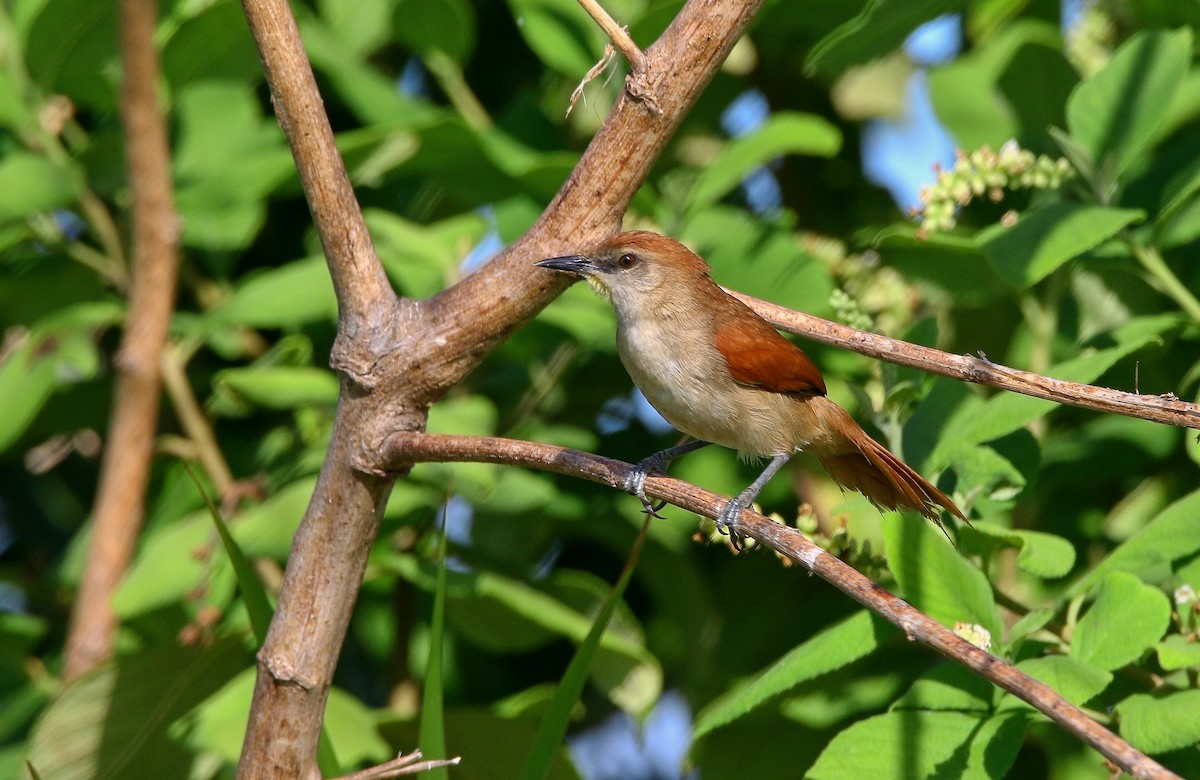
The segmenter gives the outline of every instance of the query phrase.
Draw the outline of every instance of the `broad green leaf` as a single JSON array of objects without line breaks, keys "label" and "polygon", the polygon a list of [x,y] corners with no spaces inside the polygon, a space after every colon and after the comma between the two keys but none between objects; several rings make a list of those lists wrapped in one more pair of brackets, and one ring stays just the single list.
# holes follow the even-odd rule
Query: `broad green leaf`
[{"label": "broad green leaf", "polygon": [[10,220],[70,205],[83,189],[81,180],[74,168],[52,162],[44,157],[29,153],[17,152],[0,156],[0,220]]},{"label": "broad green leaf", "polygon": [[1170,634],[1155,648],[1160,666],[1165,670],[1170,671],[1187,668],[1200,668],[1200,642],[1190,641],[1185,637],[1179,634]]},{"label": "broad green leaf", "polygon": [[1145,217],[1141,210],[1105,208],[1074,203],[1060,202],[1034,209],[1022,215],[1018,223],[1011,227],[998,224],[980,232],[977,237],[980,248],[992,263],[998,274],[1013,286],[1024,288],[1037,283],[1064,263],[1101,244],[1132,223]]},{"label": "broad green leaf", "polygon": [[794,112],[779,112],[773,114],[764,124],[748,135],[729,142],[719,155],[703,168],[688,197],[688,210],[702,209],[712,205],[734,188],[752,171],[778,157],[789,154],[801,154],[826,157],[831,157],[840,150],[842,139],[840,131],[826,119],[813,115]]},{"label": "broad green leaf", "polygon": [[601,57],[604,47],[603,37],[580,6],[572,0],[509,0],[508,4],[522,36],[528,45],[547,66],[571,78],[581,78]]},{"label": "broad green leaf", "polygon": [[184,21],[174,30],[163,45],[162,71],[176,93],[189,83],[204,80],[222,80],[244,82],[259,82],[262,77],[262,67],[240,3],[230,0],[218,0]]},{"label": "broad green leaf", "polygon": [[885,549],[889,567],[897,579],[905,599],[930,616],[951,628],[958,622],[981,625],[991,633],[994,641],[999,641],[1001,627],[990,585],[982,572],[971,564],[945,538],[935,525],[923,517],[906,513],[897,513],[886,518],[883,526]]},{"label": "broad green leaf", "polygon": [[1090,589],[1095,583],[1114,572],[1140,573],[1167,569],[1170,563],[1190,557],[1200,550],[1200,524],[1195,521],[1200,515],[1200,489],[1181,498],[1160,512],[1142,529],[1118,547],[1106,558],[1079,579],[1064,595],[1069,598]]},{"label": "broad green leaf", "polygon": [[61,94],[69,96],[71,100],[101,110],[113,109],[116,102],[118,25],[116,4],[87,0],[46,0],[31,20],[24,44],[25,66],[31,78],[48,94]]},{"label": "broad green leaf", "polygon": [[1167,596],[1157,589],[1142,583],[1136,576],[1123,572],[1115,572],[1105,577],[1095,601],[1076,626],[1071,643],[1070,656],[1105,670],[1115,670],[1134,662],[1161,639],[1170,624],[1171,609]]},{"label": "broad green leaf", "polygon": [[245,667],[248,657],[241,640],[219,640],[213,645],[184,647],[173,642],[105,664],[66,687],[35,724],[28,743],[28,757],[43,777],[58,780],[119,780],[136,777],[188,777],[194,756],[168,736],[168,726]]},{"label": "broad green leaf", "polygon": [[394,757],[395,753],[377,731],[375,715],[362,701],[337,687],[332,687],[329,693],[322,728],[322,739],[327,741],[336,756],[337,764],[342,767],[352,767],[367,763],[377,764]]},{"label": "broad green leaf", "polygon": [[787,653],[769,667],[715,700],[697,715],[693,733],[695,739],[739,718],[776,696],[803,682],[850,664],[876,650],[891,632],[881,620],[872,617],[871,613],[862,611],[822,631]]},{"label": "broad green leaf", "polygon": [[1099,167],[1111,155],[1118,174],[1128,169],[1139,153],[1154,137],[1192,60],[1192,33],[1187,27],[1174,31],[1157,30],[1137,32],[1118,49],[1106,67],[1079,84],[1067,102],[1067,119],[1070,132],[1090,154],[1093,162]]},{"label": "broad green leaf", "polygon": [[1151,694],[1138,694],[1131,696],[1116,706],[1116,712],[1120,719],[1120,734],[1136,747],[1148,753],[1162,753],[1200,743],[1200,690],[1185,690],[1158,696]]},{"label": "broad green leaf", "polygon": [[890,706],[893,711],[902,709],[931,711],[940,710],[987,713],[992,711],[996,689],[991,682],[957,664],[940,664],[927,672],[915,681],[907,692]]},{"label": "broad green leaf", "polygon": [[339,383],[336,375],[330,370],[313,367],[289,366],[262,367],[225,369],[217,374],[213,382],[216,391],[230,391],[246,401],[266,409],[288,409],[309,405],[333,405],[338,401]]},{"label": "broad green leaf", "polygon": [[[1042,657],[1027,659],[1018,663],[1017,668],[1051,688],[1075,705],[1082,706],[1107,688],[1114,677],[1111,673],[1078,659],[1065,656],[1050,655]],[[1031,706],[1008,693],[1002,703],[1002,707],[1027,708]]]},{"label": "broad green leaf", "polygon": [[96,347],[97,333],[118,321],[122,312],[118,305],[106,303],[82,303],[61,309],[38,322],[23,339],[14,338],[0,365],[0,394],[4,409],[0,417],[0,452],[12,446],[33,422],[50,396],[61,387],[91,379],[100,371],[100,358]]},{"label": "broad green leaf", "polygon": [[391,39],[390,21],[398,0],[360,0],[352,5],[336,0],[319,0],[317,7],[332,33],[356,56],[365,56],[388,44]]},{"label": "broad green leaf", "polygon": [[1048,533],[1018,529],[1009,529],[981,521],[975,523],[972,529],[963,530],[968,534],[973,531],[1000,541],[1005,545],[1019,549],[1017,563],[1020,568],[1038,577],[1047,578],[1061,577],[1069,573],[1075,562],[1075,551],[1070,542],[1062,538]]},{"label": "broad green leaf", "polygon": [[838,734],[829,744],[805,776],[809,780],[842,780],[846,778],[869,778],[873,780],[910,780],[914,778],[951,777],[967,780],[998,780],[1006,775],[1023,740],[1027,718],[1023,713],[1011,713],[990,717],[976,713],[962,713],[950,711],[905,710],[896,710],[858,722]]},{"label": "broad green leaf", "polygon": [[328,269],[323,257],[313,257],[293,261],[281,267],[263,271],[239,282],[233,294],[209,315],[219,323],[227,323],[256,328],[287,328],[317,321],[333,321],[336,317],[337,308]]},{"label": "broad green leaf", "polygon": [[[925,465],[927,470],[939,471],[949,465],[963,448],[995,440],[1011,433],[1040,418],[1059,406],[1055,402],[1014,393],[1005,393],[994,396],[967,415],[943,435]],[[1113,334],[1118,342],[1116,346],[1087,353],[1052,367],[1045,374],[1059,379],[1086,384],[1093,381],[1121,359],[1150,343],[1158,341],[1162,333],[1178,325],[1178,320],[1170,316],[1160,317],[1145,317],[1132,320]]]},{"label": "broad green leaf", "polygon": [[1008,634],[1009,643],[1014,645],[1021,640],[1046,626],[1055,617],[1055,611],[1048,609],[1035,609],[1026,614],[1010,627]]},{"label": "broad green leaf", "polygon": [[810,74],[816,72],[831,76],[839,74],[850,66],[873,60],[885,55],[900,47],[910,33],[922,24],[944,14],[952,13],[966,8],[969,4],[964,0],[869,0],[857,16],[838,27],[819,41],[812,49],[805,63],[805,68]]},{"label": "broad green leaf", "polygon": [[1200,189],[1200,157],[1196,157],[1187,165],[1176,173],[1167,183],[1162,196],[1163,204],[1155,219],[1157,228],[1161,230],[1191,201],[1193,197]]},{"label": "broad green leaf", "polygon": [[474,48],[476,33],[476,18],[471,4],[465,0],[400,0],[395,9],[393,20],[396,39],[421,55],[425,55],[431,50],[439,50],[461,65],[466,63]]}]

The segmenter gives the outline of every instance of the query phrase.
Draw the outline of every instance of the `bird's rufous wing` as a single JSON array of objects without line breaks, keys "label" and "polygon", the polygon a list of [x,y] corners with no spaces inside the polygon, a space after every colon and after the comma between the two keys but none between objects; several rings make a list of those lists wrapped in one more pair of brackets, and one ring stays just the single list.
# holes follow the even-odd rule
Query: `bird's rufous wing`
[{"label": "bird's rufous wing", "polygon": [[729,299],[738,306],[719,312],[716,317],[714,338],[717,349],[726,360],[731,375],[736,382],[777,393],[807,393],[825,395],[826,387],[820,371],[804,352],[781,335],[763,319],[736,301]]}]

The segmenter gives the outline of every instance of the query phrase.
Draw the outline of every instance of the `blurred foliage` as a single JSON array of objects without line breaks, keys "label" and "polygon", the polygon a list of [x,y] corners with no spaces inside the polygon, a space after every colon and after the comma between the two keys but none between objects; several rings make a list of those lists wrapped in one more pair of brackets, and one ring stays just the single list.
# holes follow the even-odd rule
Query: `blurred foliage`
[{"label": "blurred foliage", "polygon": [[[626,221],[677,235],[709,258],[720,283],[814,314],[838,317],[900,337],[1076,381],[1195,399],[1199,385],[1200,79],[1190,27],[1200,21],[1195,3],[1102,0],[1064,37],[1056,1],[998,0],[923,2],[769,2],[653,169]],[[125,303],[129,198],[117,110],[115,4],[80,0],[7,0],[0,9],[0,778],[24,776],[27,757],[43,777],[231,777],[251,696],[255,642],[233,566],[181,458],[197,454],[167,399],[140,551],[118,595],[119,658],[65,690],[59,681],[69,604],[81,569]],[[808,462],[764,491],[762,503],[939,619],[1038,677],[1183,775],[1200,776],[1200,496],[1194,433],[984,390],[808,344],[835,397],[970,511],[976,526],[957,533],[957,550],[922,520],[880,513],[837,490]],[[658,522],[595,653],[571,729],[576,736],[622,712],[649,727],[666,690],[681,695],[693,717],[688,763],[705,777],[790,776],[1108,778],[1100,758],[1018,701],[919,647],[822,583],[760,551],[740,556],[695,534],[696,518],[673,509]],[[557,683],[617,578],[641,522],[636,499],[582,482],[499,466],[422,464],[396,486],[371,559],[329,702],[326,736],[343,770],[413,749],[426,670],[438,669],[448,751],[465,757],[455,776],[517,777]],[[164,0],[159,31],[185,262],[171,340],[239,486],[228,535],[272,593],[325,451],[338,385],[326,365],[336,317],[331,286],[239,6],[234,0]],[[604,38],[572,0],[309,0],[295,11],[384,266],[400,293],[425,297],[451,284],[529,226],[564,180],[621,89],[622,72],[594,81],[567,119],[570,92],[602,53]],[[609,308],[577,286],[514,336],[431,413],[430,430],[534,438],[635,461],[672,440],[639,410],[615,353]],[[1027,150],[1071,169],[1057,190],[978,169],[949,183],[950,221],[924,227],[861,176],[859,130],[871,116],[897,111],[896,91],[916,66],[895,50],[916,26],[944,12],[961,12],[964,52],[927,74],[935,110],[964,150]],[[675,475],[730,494],[753,475],[728,452],[703,450],[676,463]],[[661,33],[681,3],[614,0],[605,6],[644,45]],[[429,664],[438,546],[437,517],[450,518],[442,664]],[[765,123],[733,139],[721,124],[730,102],[752,90],[770,107]],[[570,763],[559,755],[550,776],[638,777],[651,771]],[[742,183],[767,174],[779,188],[778,205],[756,203]]]}]

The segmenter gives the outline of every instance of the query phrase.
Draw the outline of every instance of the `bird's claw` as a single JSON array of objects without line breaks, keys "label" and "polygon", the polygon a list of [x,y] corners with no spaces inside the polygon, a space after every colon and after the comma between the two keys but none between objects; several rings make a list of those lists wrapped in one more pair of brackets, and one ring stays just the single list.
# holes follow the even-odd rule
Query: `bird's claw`
[{"label": "bird's claw", "polygon": [[638,498],[644,507],[642,512],[658,519],[665,519],[658,512],[666,505],[667,501],[661,501],[656,504],[645,495],[645,483],[648,476],[652,473],[660,473],[664,465],[661,458],[652,455],[638,463],[625,479],[624,490]]},{"label": "bird's claw", "polygon": [[741,515],[748,503],[744,497],[740,495],[729,500],[723,509],[718,514],[715,520],[718,532],[729,537],[730,543],[735,550],[740,552],[743,548],[741,535],[737,530]]}]

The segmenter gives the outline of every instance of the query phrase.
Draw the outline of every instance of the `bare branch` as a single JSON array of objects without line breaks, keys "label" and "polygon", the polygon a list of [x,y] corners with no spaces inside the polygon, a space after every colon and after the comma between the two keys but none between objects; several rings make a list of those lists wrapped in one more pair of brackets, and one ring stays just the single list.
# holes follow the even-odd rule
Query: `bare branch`
[{"label": "bare branch", "polygon": [[288,140],[331,274],[339,311],[339,334],[332,361],[335,367],[363,382],[374,362],[374,356],[367,353],[373,340],[371,332],[384,326],[397,305],[396,296],[377,257],[331,129],[317,85],[287,0],[242,0],[245,14],[259,51],[271,93],[277,119]]},{"label": "bare branch", "polygon": [[94,508],[94,523],[86,567],[73,608],[71,627],[67,640],[64,679],[74,680],[111,654],[116,621],[110,599],[130,562],[142,520],[161,397],[160,358],[174,306],[178,263],[178,222],[174,206],[166,124],[156,91],[160,71],[154,33],[157,17],[156,0],[122,0],[120,7],[122,73],[120,104],[129,177],[132,194],[134,268],[125,329],[116,359],[117,378],[113,415]]},{"label": "bare branch", "polygon": [[1180,400],[1172,395],[1144,395],[1066,381],[1000,365],[981,357],[955,355],[845,326],[728,290],[735,297],[741,300],[778,328],[819,342],[926,372],[1092,410],[1118,414],[1181,427],[1200,428],[1200,406]]},{"label": "bare branch", "polygon": [[[1114,735],[1052,689],[1006,662],[971,644],[813,543],[795,529],[772,521],[758,512],[744,511],[737,527],[738,533],[752,538],[801,565],[904,631],[909,639],[922,643],[1027,702],[1137,779],[1180,780],[1176,775]],[[385,456],[398,467],[415,461],[482,462],[524,466],[586,479],[620,489],[633,468],[631,464],[556,446],[501,438],[415,434],[404,433],[387,439]],[[651,476],[646,481],[646,494],[708,518],[715,518],[729,499],[669,477]]]}]

